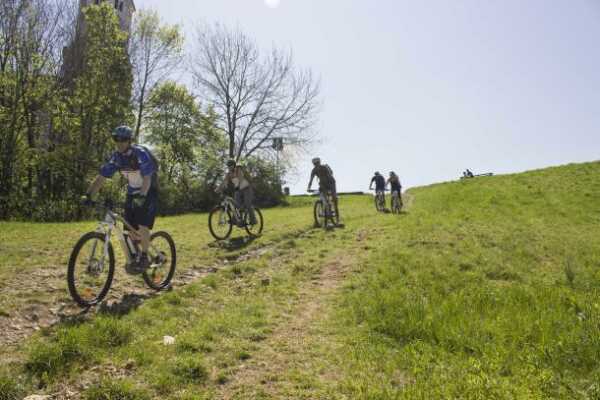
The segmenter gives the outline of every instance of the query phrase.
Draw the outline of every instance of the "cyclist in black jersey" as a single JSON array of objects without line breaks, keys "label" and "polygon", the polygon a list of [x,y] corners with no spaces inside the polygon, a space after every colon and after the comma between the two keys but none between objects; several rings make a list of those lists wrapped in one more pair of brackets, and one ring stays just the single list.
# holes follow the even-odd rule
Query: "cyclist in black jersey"
[{"label": "cyclist in black jersey", "polygon": [[311,173],[310,180],[308,186],[308,191],[311,192],[312,182],[316,176],[319,180],[319,189],[322,199],[327,193],[331,193],[333,198],[334,204],[334,208],[339,216],[338,206],[338,202],[336,184],[332,169],[326,164],[322,164],[320,157],[315,157],[312,161],[314,167]]}]

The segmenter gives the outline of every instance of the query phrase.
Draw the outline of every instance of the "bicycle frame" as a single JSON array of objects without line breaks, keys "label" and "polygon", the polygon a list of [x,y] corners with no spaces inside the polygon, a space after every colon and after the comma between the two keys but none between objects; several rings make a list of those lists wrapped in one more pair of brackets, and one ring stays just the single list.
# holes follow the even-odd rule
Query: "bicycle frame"
[{"label": "bicycle frame", "polygon": [[[100,222],[97,231],[105,235],[104,250],[102,258],[102,262],[108,254],[108,248],[111,237],[113,234],[113,230],[116,231],[116,235],[127,260],[127,264],[131,264],[134,260],[134,255],[132,254],[132,250],[127,243],[126,233],[118,227],[117,223],[120,222],[131,232],[136,232],[137,230],[130,225],[124,218],[108,209],[107,208],[104,220]],[[156,252],[159,253],[157,249],[150,243],[150,248]],[[95,243],[92,253],[93,255],[95,252],[97,243]]]},{"label": "bicycle frame", "polygon": [[372,188],[369,190],[375,191],[374,196],[377,202],[378,203],[384,206],[385,206],[385,191],[386,193],[387,189],[382,190],[372,189]]},{"label": "bicycle frame", "polygon": [[323,204],[323,209],[325,213],[330,212],[331,214],[333,203],[333,196],[331,192],[330,191],[324,192],[322,192],[318,190],[313,190],[315,191],[310,191],[314,194],[318,195],[320,199]]},{"label": "bicycle frame", "polygon": [[[225,196],[225,197],[221,203],[221,204],[227,212],[228,211],[232,212],[235,214],[235,218],[239,221],[243,220],[242,219],[242,215],[233,198],[229,196]],[[223,222],[225,221],[221,221],[219,222]]]}]

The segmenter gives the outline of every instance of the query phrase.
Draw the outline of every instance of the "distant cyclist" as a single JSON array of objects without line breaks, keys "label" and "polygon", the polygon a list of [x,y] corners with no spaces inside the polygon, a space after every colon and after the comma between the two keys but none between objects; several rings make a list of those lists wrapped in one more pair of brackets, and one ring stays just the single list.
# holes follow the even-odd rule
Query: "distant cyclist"
[{"label": "distant cyclist", "polygon": [[373,184],[375,184],[375,189],[376,195],[382,196],[383,201],[381,202],[385,205],[385,193],[386,181],[384,177],[377,171],[372,178],[370,184],[369,189],[372,190],[373,188]]},{"label": "distant cyclist", "polygon": [[316,157],[312,159],[312,161],[314,167],[311,173],[307,191],[311,192],[312,182],[316,176],[319,180],[319,188],[321,199],[325,205],[327,193],[331,193],[334,203],[334,209],[339,217],[338,202],[336,184],[332,169],[326,164],[322,164],[320,158]]},{"label": "distant cyclist", "polygon": [[112,131],[112,138],[117,148],[108,161],[101,167],[100,172],[88,189],[82,199],[84,204],[91,204],[91,199],[99,190],[107,178],[111,178],[116,172],[120,172],[128,181],[124,218],[136,231],[131,233],[132,238],[141,242],[142,251],[137,260],[127,267],[127,272],[134,274],[142,273],[150,264],[147,256],[150,240],[150,232],[154,225],[158,202],[158,165],[156,159],[148,149],[143,146],[132,144],[132,129],[126,126],[121,126]]},{"label": "distant cyclist", "polygon": [[232,184],[234,188],[234,199],[236,206],[241,209],[245,209],[250,217],[250,224],[255,225],[257,222],[253,206],[254,196],[254,192],[251,184],[245,173],[243,166],[238,163],[235,160],[231,159],[227,161],[228,171],[223,182],[217,190],[219,194],[230,184]]},{"label": "distant cyclist", "polygon": [[402,190],[402,186],[398,176],[394,171],[389,172],[389,177],[386,183],[386,186],[390,184],[390,190],[392,198],[393,198],[393,196],[397,195],[401,205],[402,203],[401,196]]}]

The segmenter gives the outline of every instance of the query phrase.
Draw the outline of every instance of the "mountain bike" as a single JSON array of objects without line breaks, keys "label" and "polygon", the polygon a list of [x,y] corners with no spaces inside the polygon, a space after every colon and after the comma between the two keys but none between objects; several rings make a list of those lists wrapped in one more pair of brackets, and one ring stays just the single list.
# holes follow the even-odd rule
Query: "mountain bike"
[{"label": "mountain bike", "polygon": [[219,205],[216,206],[209,214],[209,229],[212,236],[217,240],[225,240],[230,236],[234,225],[245,229],[249,236],[259,236],[262,232],[264,223],[262,213],[257,207],[253,207],[256,220],[256,224],[251,224],[250,215],[245,209],[240,209],[236,204],[233,198],[229,196],[225,196]]},{"label": "mountain bike", "polygon": [[402,209],[403,205],[401,194],[400,192],[396,191],[392,191],[391,196],[391,207],[392,213],[399,214],[400,214]]},{"label": "mountain bike", "polygon": [[324,194],[317,190],[312,190],[308,192],[321,196],[314,204],[314,216],[315,226],[318,227],[328,228],[330,222],[332,227],[333,226],[339,225],[339,211],[335,203],[332,192],[328,191]]},{"label": "mountain bike", "polygon": [[387,190],[380,191],[382,190],[372,189],[370,190],[375,190],[375,194],[374,201],[376,209],[378,212],[382,212],[386,210],[385,201],[385,191]]},{"label": "mountain bike", "polygon": [[[113,280],[115,269],[115,257],[111,238],[114,234],[118,239],[126,258],[126,268],[135,262],[140,250],[138,243],[131,237],[131,233],[137,231],[118,214],[114,212],[111,202],[107,202],[103,205],[94,202],[90,204],[104,214],[104,219],[100,221],[97,230],[89,232],[83,235],[76,244],[70,256],[67,274],[67,280],[69,292],[74,301],[82,307],[90,307],[96,305],[102,301],[110,289]],[[148,255],[150,265],[142,274],[145,283],[151,288],[158,291],[168,288],[175,272],[176,264],[176,248],[173,240],[167,232],[159,231],[151,234]],[[123,225],[123,229],[119,228],[118,223]]]}]

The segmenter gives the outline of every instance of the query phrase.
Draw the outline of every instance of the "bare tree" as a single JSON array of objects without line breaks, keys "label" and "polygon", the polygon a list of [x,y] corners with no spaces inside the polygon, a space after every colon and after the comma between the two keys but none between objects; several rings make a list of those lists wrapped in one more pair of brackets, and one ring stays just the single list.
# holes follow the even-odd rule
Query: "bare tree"
[{"label": "bare tree", "polygon": [[135,137],[139,135],[145,113],[146,105],[149,94],[170,75],[181,62],[183,38],[178,25],[162,25],[157,12],[149,10],[142,10],[137,13],[130,40],[130,56],[133,68],[134,81],[133,96],[133,101],[136,112],[136,118]]},{"label": "bare tree", "polygon": [[315,138],[312,129],[316,124],[320,105],[319,100],[320,86],[310,70],[303,71],[295,68],[291,52],[273,48],[266,56],[261,56],[258,46],[254,41],[239,30],[232,30],[218,24],[198,28],[191,63],[191,71],[197,89],[201,91],[206,99],[214,105],[220,117],[219,126],[229,138],[229,156],[238,160],[249,156],[258,151],[271,149],[271,139],[278,137],[285,138],[286,142],[298,145],[307,144]]}]

